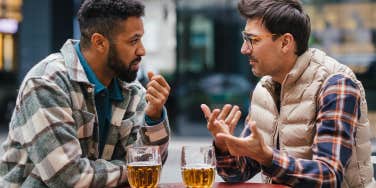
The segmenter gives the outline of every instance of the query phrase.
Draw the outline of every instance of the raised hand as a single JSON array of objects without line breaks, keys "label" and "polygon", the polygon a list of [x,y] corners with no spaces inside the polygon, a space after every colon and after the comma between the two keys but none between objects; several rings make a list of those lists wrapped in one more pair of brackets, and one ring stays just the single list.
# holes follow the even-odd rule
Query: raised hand
[{"label": "raised hand", "polygon": [[[257,161],[265,166],[270,166],[272,161],[273,156],[273,152],[272,148],[265,144],[264,139],[262,135],[256,126],[256,122],[251,120],[248,124],[252,134],[247,137],[241,138],[231,135],[223,133],[220,133],[216,135],[218,141],[222,143],[224,142],[230,154],[234,156],[246,156],[251,158]],[[222,124],[219,126],[224,126],[224,122],[218,122],[218,124]]]},{"label": "raised hand", "polygon": [[[215,109],[211,112],[210,108],[205,104],[201,104],[201,108],[207,121],[207,127],[208,129],[211,133],[214,139],[215,143],[216,146],[222,151],[227,151],[227,148],[224,142],[218,141],[216,139],[216,135],[219,133],[227,134],[232,135],[237,124],[241,116],[241,111],[240,111],[238,106],[235,105],[233,108],[232,105],[227,104],[221,109],[223,110]],[[223,123],[218,123],[221,122]]]},{"label": "raised hand", "polygon": [[156,75],[155,76],[153,72],[148,72],[149,83],[147,84],[146,89],[146,99],[148,102],[145,111],[146,115],[150,117],[152,119],[157,120],[161,118],[162,111],[163,107],[167,100],[170,92],[170,87],[166,80],[160,75]]}]

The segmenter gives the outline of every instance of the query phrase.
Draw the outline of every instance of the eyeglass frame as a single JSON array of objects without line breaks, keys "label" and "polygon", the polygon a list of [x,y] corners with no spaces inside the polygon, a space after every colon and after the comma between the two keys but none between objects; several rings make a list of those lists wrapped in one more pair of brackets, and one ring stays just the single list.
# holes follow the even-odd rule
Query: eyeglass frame
[{"label": "eyeglass frame", "polygon": [[253,45],[255,41],[256,40],[260,40],[264,39],[268,37],[272,37],[280,35],[278,34],[266,34],[256,35],[247,33],[244,31],[241,32],[243,40],[246,42],[247,46],[249,49],[253,49]]}]

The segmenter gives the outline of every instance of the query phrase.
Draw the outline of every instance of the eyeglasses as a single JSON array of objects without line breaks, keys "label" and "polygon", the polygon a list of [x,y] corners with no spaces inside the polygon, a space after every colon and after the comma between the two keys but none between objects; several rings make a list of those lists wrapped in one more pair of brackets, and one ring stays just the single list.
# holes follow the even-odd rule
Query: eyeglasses
[{"label": "eyeglasses", "polygon": [[247,46],[249,49],[253,49],[253,45],[258,42],[265,38],[270,37],[277,36],[277,34],[271,34],[255,35],[247,33],[244,31],[241,32],[243,40],[246,41]]}]

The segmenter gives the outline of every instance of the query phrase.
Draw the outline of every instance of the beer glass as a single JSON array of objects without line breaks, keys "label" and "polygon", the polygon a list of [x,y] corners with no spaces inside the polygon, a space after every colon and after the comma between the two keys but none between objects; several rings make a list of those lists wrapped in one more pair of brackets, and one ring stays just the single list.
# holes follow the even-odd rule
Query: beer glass
[{"label": "beer glass", "polygon": [[127,159],[128,181],[132,188],[156,188],[159,182],[161,171],[161,158],[159,148],[158,146],[144,146],[140,147],[129,147],[127,150]]},{"label": "beer glass", "polygon": [[207,188],[211,187],[214,182],[215,176],[215,156],[214,147],[212,146],[198,147],[200,146],[183,146],[181,154],[181,170],[183,182],[186,187],[191,188]]}]

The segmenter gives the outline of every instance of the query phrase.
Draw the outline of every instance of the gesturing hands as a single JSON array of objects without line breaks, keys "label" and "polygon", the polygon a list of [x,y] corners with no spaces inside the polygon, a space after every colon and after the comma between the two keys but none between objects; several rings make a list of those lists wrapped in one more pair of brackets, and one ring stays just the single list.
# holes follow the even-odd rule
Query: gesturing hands
[{"label": "gesturing hands", "polygon": [[170,92],[170,87],[166,80],[160,75],[156,75],[155,76],[153,72],[148,72],[149,83],[147,84],[146,89],[146,99],[148,102],[145,110],[145,114],[154,120],[157,120],[161,118],[162,112],[163,107],[167,100]]},{"label": "gesturing hands", "polygon": [[228,135],[232,135],[237,124],[241,116],[241,111],[240,111],[238,106],[234,106],[227,104],[221,109],[223,110],[215,109],[211,112],[210,108],[205,104],[201,104],[201,108],[207,121],[207,127],[208,129],[211,133],[214,138],[216,147],[220,149],[222,151],[228,151],[228,149],[224,141],[218,140],[217,141],[216,136],[219,132],[220,133]]},{"label": "gesturing hands", "polygon": [[[265,166],[270,166],[273,158],[273,152],[272,148],[265,143],[262,135],[256,126],[256,122],[250,120],[248,124],[252,134],[247,137],[241,138],[236,137],[232,135],[221,133],[217,134],[216,138],[220,143],[224,142],[226,145],[230,154],[234,156],[246,156],[251,158],[257,161]],[[221,126],[224,126],[223,122],[220,122]]]}]

